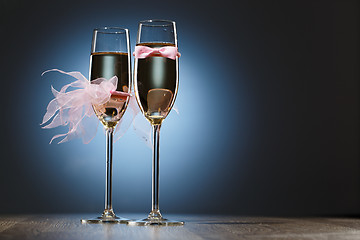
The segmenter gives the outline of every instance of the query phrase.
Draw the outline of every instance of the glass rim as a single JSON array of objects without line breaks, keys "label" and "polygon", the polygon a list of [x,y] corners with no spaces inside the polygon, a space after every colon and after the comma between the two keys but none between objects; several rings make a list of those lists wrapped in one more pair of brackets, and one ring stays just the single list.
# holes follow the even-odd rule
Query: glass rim
[{"label": "glass rim", "polygon": [[127,28],[117,27],[98,27],[100,28],[96,28],[92,31],[99,33],[108,34],[121,34],[128,33],[128,29]]},{"label": "glass rim", "polygon": [[146,26],[157,27],[171,26],[175,24],[175,21],[170,20],[154,19],[150,19],[148,20],[143,20],[139,21],[139,24]]}]

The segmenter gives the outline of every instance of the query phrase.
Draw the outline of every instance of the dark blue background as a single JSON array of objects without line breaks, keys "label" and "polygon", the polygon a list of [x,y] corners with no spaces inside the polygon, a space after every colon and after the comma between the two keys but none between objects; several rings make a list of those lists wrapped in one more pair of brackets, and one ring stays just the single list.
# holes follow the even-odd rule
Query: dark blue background
[{"label": "dark blue background", "polygon": [[[163,213],[191,213],[265,215],[360,214],[359,137],[359,5],[357,1],[268,1],[264,0],[246,1],[122,1],[118,0],[88,1],[36,1],[2,0],[0,4],[1,34],[0,56],[1,76],[1,129],[0,194],[0,213],[29,213],[102,212],[104,197],[105,165],[105,138],[100,126],[96,138],[86,146],[79,139],[63,144],[47,144],[53,135],[64,132],[65,128],[42,130],[39,125],[48,103],[52,98],[50,84],[57,89],[72,80],[52,72],[41,78],[42,71],[54,68],[70,71],[80,71],[87,77],[92,29],[103,26],[120,26],[130,28],[132,50],[135,44],[138,21],[146,19],[170,19],[177,22],[179,47],[182,56],[180,60],[180,86],[176,104],[181,114],[172,112],[163,124],[161,136],[161,171],[160,204]],[[115,144],[114,163],[114,208],[116,212],[149,212],[151,202],[151,151],[131,129]]]}]

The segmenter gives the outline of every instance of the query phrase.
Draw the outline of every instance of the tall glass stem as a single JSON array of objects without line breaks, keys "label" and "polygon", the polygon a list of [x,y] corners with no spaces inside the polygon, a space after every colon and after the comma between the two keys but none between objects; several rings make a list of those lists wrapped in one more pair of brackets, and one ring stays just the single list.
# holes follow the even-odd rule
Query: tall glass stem
[{"label": "tall glass stem", "polygon": [[152,209],[149,215],[149,217],[154,218],[162,218],[159,208],[159,141],[161,124],[156,124],[158,125],[152,125],[153,133],[153,153],[152,174]]},{"label": "tall glass stem", "polygon": [[114,128],[106,128],[106,173],[105,194],[105,209],[103,213],[103,217],[115,217],[115,215],[112,208],[112,163],[113,143],[113,134]]}]

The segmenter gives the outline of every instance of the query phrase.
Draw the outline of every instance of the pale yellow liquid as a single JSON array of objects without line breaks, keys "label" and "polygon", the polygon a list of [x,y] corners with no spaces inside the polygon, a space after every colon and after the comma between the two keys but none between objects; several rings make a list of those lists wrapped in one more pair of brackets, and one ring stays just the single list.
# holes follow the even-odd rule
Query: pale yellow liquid
[{"label": "pale yellow liquid", "polygon": [[[109,79],[114,76],[118,77],[117,91],[128,92],[130,81],[128,69],[128,56],[126,53],[108,52],[102,52],[98,53],[92,53],[91,57],[90,72],[90,79],[93,80],[99,78],[104,78]],[[95,113],[103,125],[107,128],[111,128],[115,127],[123,115],[126,109],[129,97],[111,96],[110,100],[106,103],[102,105],[92,105]]]},{"label": "pale yellow liquid", "polygon": [[[149,122],[153,125],[161,124],[171,110],[175,100],[178,88],[178,59],[175,60],[159,56],[154,56],[143,59],[135,59],[135,88],[137,101],[143,114]],[[142,43],[144,44],[137,44],[156,48],[166,46],[174,46],[173,44],[161,43]]]}]

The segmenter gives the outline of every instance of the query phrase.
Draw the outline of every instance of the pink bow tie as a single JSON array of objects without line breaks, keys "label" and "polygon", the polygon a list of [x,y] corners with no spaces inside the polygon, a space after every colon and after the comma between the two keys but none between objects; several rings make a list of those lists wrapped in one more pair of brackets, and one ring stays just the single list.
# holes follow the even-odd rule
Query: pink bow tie
[{"label": "pink bow tie", "polygon": [[135,46],[135,50],[133,54],[135,57],[136,58],[141,59],[154,56],[160,56],[168,58],[175,60],[176,58],[181,56],[182,55],[178,52],[177,47],[171,46],[167,46],[159,48],[152,48],[145,46]]}]

